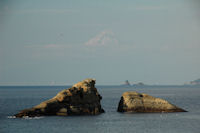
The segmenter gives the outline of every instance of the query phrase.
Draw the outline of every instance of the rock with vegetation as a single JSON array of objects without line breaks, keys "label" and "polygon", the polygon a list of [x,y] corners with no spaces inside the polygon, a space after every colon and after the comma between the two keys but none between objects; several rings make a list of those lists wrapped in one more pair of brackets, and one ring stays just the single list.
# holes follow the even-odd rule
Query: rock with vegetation
[{"label": "rock with vegetation", "polygon": [[29,109],[25,109],[19,112],[19,113],[14,116],[19,117],[27,117],[25,116],[33,117],[37,116],[54,115],[64,116],[77,115],[97,115],[104,112],[104,111],[101,106],[100,101],[102,98],[95,87],[95,80],[93,79],[86,79],[80,82],[79,82],[71,87],[71,88],[63,90],[60,92],[54,97],[53,98],[43,102]]},{"label": "rock with vegetation", "polygon": [[118,112],[130,112],[139,113],[162,112],[186,112],[186,111],[172,104],[165,100],[158,98],[156,98],[152,96],[142,93],[132,92],[124,92],[119,103],[118,108]]}]

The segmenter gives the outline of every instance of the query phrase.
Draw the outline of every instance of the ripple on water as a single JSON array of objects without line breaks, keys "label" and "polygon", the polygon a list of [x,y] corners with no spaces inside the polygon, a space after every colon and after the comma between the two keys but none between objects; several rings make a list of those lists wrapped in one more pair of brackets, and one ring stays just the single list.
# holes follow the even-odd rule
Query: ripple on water
[{"label": "ripple on water", "polygon": [[[41,119],[45,117],[33,117],[25,116],[21,118],[26,119]],[[7,116],[8,119],[15,119],[17,117],[15,116]]]}]

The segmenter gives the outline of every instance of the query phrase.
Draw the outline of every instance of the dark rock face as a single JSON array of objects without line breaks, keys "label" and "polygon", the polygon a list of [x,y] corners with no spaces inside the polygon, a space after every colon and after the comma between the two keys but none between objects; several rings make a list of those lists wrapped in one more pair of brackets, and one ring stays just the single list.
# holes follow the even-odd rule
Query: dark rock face
[{"label": "dark rock face", "polygon": [[59,115],[63,116],[76,115],[96,115],[104,112],[104,111],[101,106],[100,101],[102,98],[95,87],[95,80],[93,79],[86,79],[72,86],[72,88],[67,89],[63,90],[56,95],[56,96],[49,100],[45,101],[34,107],[29,109],[25,109],[21,111],[17,114],[14,116],[18,117],[22,117],[27,116],[31,117],[49,115]]},{"label": "dark rock face", "polygon": [[156,98],[146,94],[134,92],[124,92],[122,96],[118,106],[118,112],[133,112],[137,113],[154,112],[188,112],[184,110],[172,104],[171,104],[165,100],[158,98]]}]

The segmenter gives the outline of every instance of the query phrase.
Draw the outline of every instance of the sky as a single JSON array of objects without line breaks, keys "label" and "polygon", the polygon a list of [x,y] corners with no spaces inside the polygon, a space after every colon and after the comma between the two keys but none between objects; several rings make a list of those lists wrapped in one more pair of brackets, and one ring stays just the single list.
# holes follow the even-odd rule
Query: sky
[{"label": "sky", "polygon": [[126,79],[132,83],[143,82],[147,84],[182,84],[200,78],[200,0],[102,0],[100,1],[94,0],[15,0],[0,0],[0,85],[70,85],[87,78],[95,78],[98,85],[115,85],[122,84]]}]

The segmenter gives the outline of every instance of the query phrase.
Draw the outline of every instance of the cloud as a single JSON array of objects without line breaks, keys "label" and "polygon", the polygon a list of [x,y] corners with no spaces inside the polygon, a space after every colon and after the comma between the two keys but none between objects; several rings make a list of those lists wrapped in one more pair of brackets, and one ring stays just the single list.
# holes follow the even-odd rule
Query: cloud
[{"label": "cloud", "polygon": [[145,11],[158,10],[163,10],[167,8],[160,6],[137,6],[139,7],[135,7],[134,9],[140,11]]},{"label": "cloud", "polygon": [[71,45],[61,44],[47,44],[45,45],[31,45],[25,46],[25,48],[29,48],[42,49],[63,49],[71,47],[69,46]]},{"label": "cloud", "polygon": [[40,9],[36,10],[22,10],[21,13],[59,13],[57,14],[62,13],[69,13],[76,12],[76,10],[68,9]]},{"label": "cloud", "polygon": [[104,46],[112,44],[117,44],[118,42],[118,41],[115,37],[113,32],[108,30],[105,30],[101,32],[94,37],[88,40],[85,44],[87,46]]},{"label": "cloud", "polygon": [[30,14],[45,13],[49,13],[60,14],[69,13],[73,13],[78,12],[77,10],[69,9],[35,9],[21,10],[14,10],[7,8],[2,11],[0,11],[0,14]]},{"label": "cloud", "polygon": [[70,51],[73,51],[76,47],[74,49],[74,46],[70,44],[40,44],[42,45],[36,44],[38,45],[28,45],[24,46],[27,50],[25,51],[29,51],[29,54],[31,58],[38,59],[47,59],[51,58],[53,59],[63,57],[64,57],[74,54]]}]

